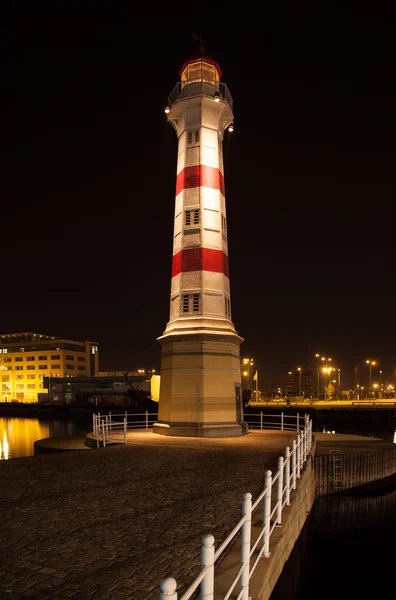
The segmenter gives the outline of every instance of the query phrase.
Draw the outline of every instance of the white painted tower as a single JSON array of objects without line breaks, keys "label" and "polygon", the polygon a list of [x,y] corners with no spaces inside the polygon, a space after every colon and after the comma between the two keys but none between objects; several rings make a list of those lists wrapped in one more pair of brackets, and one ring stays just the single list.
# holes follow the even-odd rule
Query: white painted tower
[{"label": "white painted tower", "polygon": [[205,55],[201,47],[199,54],[185,62],[180,71],[180,80],[170,95],[167,109],[168,119],[177,132],[178,146],[171,291],[169,321],[163,334],[159,339],[162,349],[160,396],[158,421],[154,426],[154,433],[165,435],[205,437],[232,437],[247,434],[247,427],[243,420],[243,409],[240,370],[240,345],[243,340],[236,332],[232,320],[228,257],[227,227],[222,146],[224,131],[233,125],[232,99],[226,85],[220,82],[221,70],[215,61]]}]

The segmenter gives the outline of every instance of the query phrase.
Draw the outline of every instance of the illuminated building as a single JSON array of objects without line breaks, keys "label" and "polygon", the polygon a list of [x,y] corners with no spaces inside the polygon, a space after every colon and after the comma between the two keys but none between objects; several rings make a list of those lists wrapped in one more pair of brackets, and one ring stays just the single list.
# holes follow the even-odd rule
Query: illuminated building
[{"label": "illuminated building", "polygon": [[58,378],[63,377],[94,376],[99,370],[99,360],[98,343],[91,341],[76,341],[31,332],[0,334],[0,402],[8,402],[14,400],[25,402],[38,402],[38,394],[48,392],[43,383],[44,377]]},{"label": "illuminated building", "polygon": [[179,73],[181,78],[171,94],[165,111],[178,136],[176,191],[174,221],[172,270],[169,320],[163,335],[159,337],[162,352],[160,401],[158,422],[154,426],[154,432],[159,434],[201,437],[231,437],[247,434],[247,427],[243,420],[240,363],[240,345],[243,340],[236,332],[232,321],[228,255],[227,227],[222,146],[224,132],[233,126],[232,99],[226,85],[220,82],[221,70],[217,62],[206,56],[201,46],[199,52],[184,63]]}]

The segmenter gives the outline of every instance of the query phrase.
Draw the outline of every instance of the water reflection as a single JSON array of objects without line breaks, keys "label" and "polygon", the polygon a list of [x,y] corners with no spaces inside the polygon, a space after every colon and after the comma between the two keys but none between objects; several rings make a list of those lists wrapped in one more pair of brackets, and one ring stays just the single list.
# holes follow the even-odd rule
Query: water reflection
[{"label": "water reflection", "polygon": [[0,460],[6,460],[10,458],[14,458],[34,455],[34,442],[40,439],[49,437],[50,428],[48,424],[41,423],[38,419],[22,418],[0,418]]},{"label": "water reflection", "polygon": [[335,600],[350,600],[354,598],[385,598],[394,584],[394,533],[396,529],[396,480],[392,477],[384,487],[377,484],[364,492],[351,489],[347,495],[318,497],[301,535],[271,595],[270,600]]}]

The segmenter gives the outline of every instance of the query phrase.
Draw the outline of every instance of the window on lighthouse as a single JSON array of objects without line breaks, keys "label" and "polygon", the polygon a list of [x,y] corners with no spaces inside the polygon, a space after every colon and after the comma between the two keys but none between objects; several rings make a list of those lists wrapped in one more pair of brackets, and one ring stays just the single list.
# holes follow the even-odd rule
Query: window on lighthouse
[{"label": "window on lighthouse", "polygon": [[201,295],[198,293],[192,293],[188,294],[182,294],[182,313],[187,314],[200,313],[201,309],[201,303],[200,299]]},{"label": "window on lighthouse", "polygon": [[196,225],[200,224],[200,209],[191,209],[185,211],[185,226]]},{"label": "window on lighthouse", "polygon": [[225,315],[230,318],[231,318],[231,307],[230,298],[227,296],[225,296]]}]

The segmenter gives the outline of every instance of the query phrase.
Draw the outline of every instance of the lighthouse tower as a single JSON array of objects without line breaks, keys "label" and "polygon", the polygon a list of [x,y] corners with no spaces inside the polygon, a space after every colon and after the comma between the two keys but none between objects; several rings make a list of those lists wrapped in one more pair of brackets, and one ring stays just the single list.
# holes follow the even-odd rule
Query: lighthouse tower
[{"label": "lighthouse tower", "polygon": [[158,338],[162,348],[160,396],[158,422],[154,424],[154,432],[161,435],[206,437],[232,437],[247,434],[247,427],[243,420],[243,414],[240,369],[240,345],[243,340],[237,333],[232,321],[228,255],[227,226],[222,146],[224,131],[233,125],[232,99],[226,85],[219,80],[222,74],[217,62],[206,56],[201,46],[196,56],[186,61],[179,72],[180,78],[169,98],[169,103],[165,111],[169,121],[176,131],[178,139],[176,190],[174,221],[172,271],[169,321],[162,336]]}]

